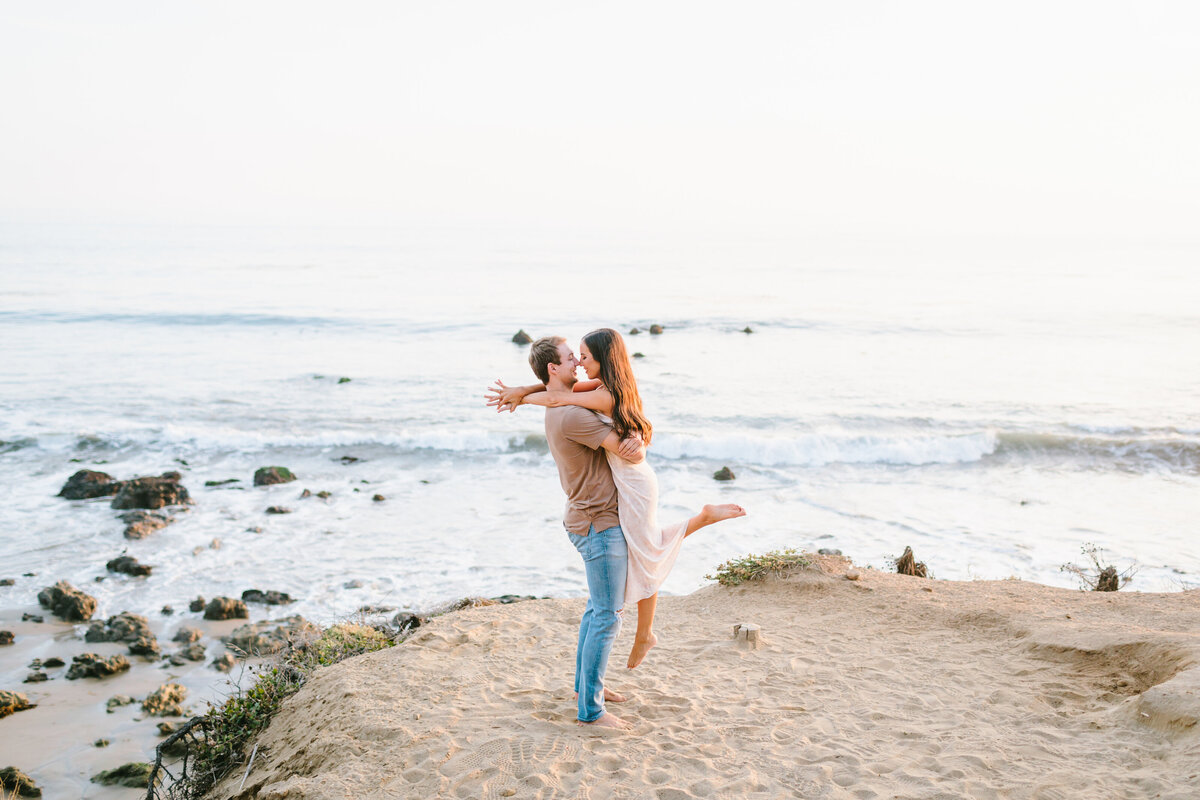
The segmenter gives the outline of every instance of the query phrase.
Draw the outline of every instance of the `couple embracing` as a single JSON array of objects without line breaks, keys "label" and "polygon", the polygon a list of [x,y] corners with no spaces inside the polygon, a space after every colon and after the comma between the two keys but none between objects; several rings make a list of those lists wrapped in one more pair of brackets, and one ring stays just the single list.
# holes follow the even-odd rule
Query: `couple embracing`
[{"label": "couple embracing", "polygon": [[[746,514],[739,505],[706,505],[695,517],[661,528],[657,520],[658,481],[643,457],[652,437],[652,427],[645,417],[628,353],[619,332],[605,327],[587,334],[581,342],[579,359],[563,337],[545,337],[532,343],[529,362],[540,383],[512,388],[497,380],[487,400],[500,411],[514,411],[519,404],[546,406],[545,426],[547,441],[567,497],[564,525],[571,542],[583,558],[589,595],[579,632],[575,676],[579,722],[605,727],[626,728],[624,721],[605,710],[605,701],[620,702],[626,698],[603,687],[608,658],[620,628],[622,609],[635,602],[638,609],[637,630],[627,666],[634,669],[657,642],[652,629],[658,589],[673,565],[684,538],[709,524]],[[575,373],[581,366],[589,379],[579,382]]]}]

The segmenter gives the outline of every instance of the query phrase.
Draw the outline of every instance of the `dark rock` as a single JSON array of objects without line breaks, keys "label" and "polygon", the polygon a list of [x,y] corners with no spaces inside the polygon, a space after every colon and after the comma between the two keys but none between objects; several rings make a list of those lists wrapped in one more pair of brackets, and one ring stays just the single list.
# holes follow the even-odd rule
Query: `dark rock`
[{"label": "dark rock", "polygon": [[374,502],[382,502],[386,500],[385,496],[381,494],[375,494],[372,498]]},{"label": "dark rock", "polygon": [[327,499],[331,497],[331,492],[323,490],[316,493],[316,497],[323,499]]},{"label": "dark rock", "polygon": [[12,645],[14,641],[14,634],[10,631],[4,630],[0,630],[0,646]]},{"label": "dark rock", "polygon": [[629,335],[638,335],[642,333],[642,332],[639,328],[635,327],[634,327],[629,330]]},{"label": "dark rock", "polygon": [[535,596],[529,595],[524,596],[520,595],[505,594],[491,599],[500,604],[509,604],[529,600],[534,600],[539,599]]},{"label": "dark rock", "polygon": [[49,676],[43,672],[37,671],[31,671],[23,681],[25,683],[34,683],[43,682],[49,680]]},{"label": "dark rock", "polygon": [[406,634],[416,629],[429,622],[429,618],[413,612],[401,612],[393,618],[392,623],[396,628],[399,634]]},{"label": "dark rock", "polygon": [[746,326],[742,331],[744,333],[748,334],[752,334],[753,332],[752,328],[750,326]]},{"label": "dark rock", "polygon": [[338,381],[338,385],[343,384],[351,382],[352,379],[348,377],[340,377]]},{"label": "dark rock", "polygon": [[89,642],[118,642],[130,644],[130,652],[136,655],[158,654],[158,646],[146,617],[127,612],[123,612],[103,622],[96,621],[91,624],[85,634],[85,640]]},{"label": "dark rock", "polygon": [[223,637],[223,641],[232,649],[249,656],[269,655],[286,649],[290,643],[309,636],[314,636],[320,634],[320,629],[300,616],[294,616],[283,619],[243,625],[233,631],[229,636]]},{"label": "dark rock", "polygon": [[236,660],[232,654],[226,652],[216,659],[209,665],[213,668],[226,673],[230,672],[236,665]]},{"label": "dark rock", "polygon": [[111,744],[111,740],[102,738],[98,739],[93,743],[94,747],[101,748],[107,747]]},{"label": "dark rock", "polygon": [[355,463],[361,460],[359,457],[348,455],[341,456],[339,460],[346,464],[350,464]]},{"label": "dark rock", "polygon": [[156,509],[174,505],[186,505],[192,503],[187,490],[179,482],[181,476],[178,472],[170,471],[158,477],[141,477],[125,482],[111,504],[114,509]]},{"label": "dark rock", "polygon": [[173,615],[174,611],[173,607],[169,605],[164,605],[160,611],[161,615],[168,616]]},{"label": "dark rock", "polygon": [[1101,570],[1097,577],[1097,581],[1095,591],[1106,592],[1113,592],[1118,591],[1120,586],[1119,577],[1116,568],[1112,566],[1107,566]]},{"label": "dark rock", "polygon": [[199,641],[203,635],[202,631],[196,627],[184,625],[180,627],[172,638],[173,642],[185,644],[190,644]]},{"label": "dark rock", "polygon": [[130,669],[130,664],[124,655],[119,654],[106,659],[95,653],[85,653],[73,657],[73,662],[66,676],[69,681],[81,678],[103,678]]},{"label": "dark rock", "polygon": [[65,581],[60,581],[53,586],[43,589],[38,595],[38,601],[42,606],[50,609],[53,614],[68,622],[82,622],[90,619],[96,608],[96,600],[77,589]]},{"label": "dark rock", "polygon": [[240,479],[234,478],[218,480],[212,480],[206,481],[204,485],[207,487],[213,487],[231,484],[240,482]]},{"label": "dark rock", "polygon": [[823,555],[842,556],[843,554],[840,549],[832,548],[821,548],[817,550],[819,555]]},{"label": "dark rock", "polygon": [[169,721],[165,721],[158,724],[157,728],[160,736],[169,736],[176,732],[178,728],[176,724]]},{"label": "dark rock", "polygon": [[136,510],[121,515],[121,520],[127,523],[124,533],[125,539],[138,540],[146,538],[170,524],[174,519],[170,516],[143,510]]},{"label": "dark rock", "polygon": [[42,662],[42,666],[46,668],[56,668],[65,666],[64,660],[58,657],[51,657],[46,659]]},{"label": "dark rock", "polygon": [[229,597],[217,597],[210,601],[204,608],[204,618],[210,620],[222,620],[242,618],[248,618],[248,611],[244,602]]},{"label": "dark rock", "polygon": [[156,640],[152,637],[139,637],[136,641],[130,644],[129,649],[130,654],[148,657],[157,657],[160,653],[160,647]]},{"label": "dark rock", "polygon": [[3,690],[0,690],[0,719],[15,713],[37,707],[36,704],[30,704],[26,696],[22,693]]},{"label": "dark rock", "polygon": [[143,712],[155,716],[183,716],[182,701],[186,698],[187,690],[182,686],[175,683],[168,683],[161,686],[148,696],[141,706]]},{"label": "dark rock", "polygon": [[712,475],[715,481],[730,481],[735,479],[734,473],[726,465]]},{"label": "dark rock", "polygon": [[206,648],[202,643],[196,642],[179,651],[178,655],[188,660],[196,662],[203,661],[206,656]]},{"label": "dark rock", "polygon": [[108,786],[117,785],[135,788],[148,788],[150,775],[153,769],[152,764],[141,762],[131,762],[111,770],[101,772],[91,777],[92,782]]},{"label": "dark rock", "polygon": [[292,509],[282,506],[271,506],[266,509],[266,514],[279,515],[288,514],[292,513]]},{"label": "dark rock", "polygon": [[37,615],[28,613],[24,613],[22,616],[22,621],[28,621],[38,623],[43,623],[45,618],[41,615]]},{"label": "dark rock", "polygon": [[264,591],[255,589],[249,589],[242,592],[242,601],[260,603],[268,605],[280,605],[292,603],[294,599],[284,592],[273,590]]},{"label": "dark rock", "polygon": [[133,704],[137,701],[132,696],[126,695],[116,695],[106,700],[106,709],[107,713],[113,713],[117,708]]},{"label": "dark rock", "polygon": [[635,352],[632,357],[635,358],[645,358],[644,354],[640,352]]},{"label": "dark rock", "polygon": [[649,333],[653,335],[658,335],[662,334],[664,330],[663,326],[656,324],[652,324],[649,329]]},{"label": "dark rock", "polygon": [[314,495],[310,490],[306,488],[302,492],[299,499],[306,499]]},{"label": "dark rock", "polygon": [[202,596],[196,598],[189,603],[189,611],[194,612],[199,612],[205,610],[206,602]]},{"label": "dark rock", "polygon": [[70,477],[60,490],[58,496],[73,500],[112,496],[118,493],[125,482],[114,480],[109,474],[85,469],[80,470]]},{"label": "dark rock", "polygon": [[4,797],[21,798],[19,797],[37,798],[42,797],[42,792],[31,778],[15,767],[10,766],[0,770],[0,788],[4,789]]},{"label": "dark rock", "polygon": [[123,555],[107,562],[106,567],[109,571],[126,574],[134,576],[147,576],[151,574],[152,570],[151,566],[139,563],[136,558],[127,555]]},{"label": "dark rock", "polygon": [[181,667],[186,665],[187,659],[183,656],[182,652],[178,652],[167,655],[164,659],[171,665],[177,667]]},{"label": "dark rock", "polygon": [[0,579],[0,587],[12,586],[15,585],[15,579],[9,578]]},{"label": "dark rock", "polygon": [[512,338],[511,342],[521,345],[529,344],[533,342],[533,338],[521,328]]},{"label": "dark rock", "polygon": [[43,664],[41,660],[35,657],[28,666],[32,669],[38,669],[42,668]]},{"label": "dark rock", "polygon": [[280,484],[295,481],[296,477],[290,470],[285,467],[274,466],[260,468],[254,473],[253,484],[257,486]]}]

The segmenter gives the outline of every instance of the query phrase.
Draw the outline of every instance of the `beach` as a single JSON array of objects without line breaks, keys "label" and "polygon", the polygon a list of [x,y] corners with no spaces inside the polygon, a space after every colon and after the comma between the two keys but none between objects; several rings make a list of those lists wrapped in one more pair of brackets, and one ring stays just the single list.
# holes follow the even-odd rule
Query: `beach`
[{"label": "beach", "polygon": [[[323,626],[367,616],[379,624],[469,597],[536,596],[562,653],[587,589],[581,563],[561,530],[562,493],[536,408],[500,415],[483,405],[489,382],[533,380],[517,330],[578,338],[593,327],[612,326],[624,334],[655,437],[646,459],[659,476],[661,520],[684,519],[705,503],[737,503],[749,513],[690,538],[663,588],[665,641],[642,673],[652,677],[681,642],[718,642],[734,620],[711,621],[712,631],[670,629],[715,590],[705,576],[726,559],[783,548],[840,550],[877,576],[910,544],[943,587],[1039,587],[1054,603],[1080,602],[1075,575],[1060,569],[1090,543],[1133,580],[1113,601],[1121,608],[1191,596],[1200,579],[1194,521],[1200,514],[1200,390],[1194,305],[1174,281],[1192,251],[1159,247],[1134,251],[1036,242],[983,251],[930,244],[619,236],[609,240],[542,232],[379,229],[6,225],[0,259],[0,336],[8,344],[0,403],[0,627],[15,633],[14,645],[0,647],[0,689],[23,692],[39,707],[0,720],[0,748],[53,796],[132,796],[89,783],[90,776],[130,760],[152,760],[160,720],[144,718],[138,705],[105,708],[115,694],[139,699],[172,680],[186,687],[188,714],[228,696],[230,677],[209,667],[236,626],[296,615]],[[87,626],[59,621],[38,604],[38,593],[64,579],[96,600],[92,621],[138,614],[168,656],[185,648],[172,640],[183,626],[202,627],[203,660],[176,664],[129,654],[131,670],[105,679],[64,680],[73,655],[128,653],[128,643],[83,641]],[[158,509],[171,523],[131,536],[113,497],[66,499],[59,491],[79,469],[102,472],[119,482],[173,473],[191,501]],[[286,593],[286,605],[248,602],[244,621],[208,621],[188,607],[197,596],[239,598],[249,590]],[[547,260],[574,286],[603,269],[611,280],[591,290],[585,312],[553,306],[554,288],[538,281]],[[795,638],[796,658],[856,635],[861,622],[849,618],[817,645]],[[489,644],[498,659],[551,635],[530,621],[524,640]],[[64,658],[43,683],[25,684],[35,659]],[[840,721],[872,714],[847,685]],[[111,572],[105,565],[124,555],[151,569],[141,576]],[[256,486],[256,472],[285,467],[296,480]],[[944,621],[914,636],[942,642],[954,639]],[[646,719],[687,703],[640,701]],[[910,666],[933,681],[958,681],[915,660]],[[873,653],[848,651],[858,670],[873,669]],[[772,622],[763,628],[773,647],[789,627]],[[631,298],[623,286],[641,280],[647,291]],[[983,602],[1011,614],[1004,596]],[[794,675],[781,661],[767,675]],[[521,604],[497,614],[534,614]],[[539,697],[562,689],[542,682]]]},{"label": "beach", "polygon": [[[1195,592],[1164,594],[1086,593],[1016,581],[943,581],[859,569],[859,580],[847,580],[848,560],[820,556],[809,570],[736,587],[711,586],[687,596],[662,599],[658,617],[659,644],[637,671],[623,669],[631,626],[618,639],[606,685],[629,695],[627,702],[608,706],[633,724],[629,733],[601,732],[575,725],[571,682],[580,600],[546,600],[472,608],[438,618],[402,645],[323,669],[285,705],[258,743],[258,757],[242,790],[240,772],[219,785],[214,798],[629,797],[1025,798],[1194,798],[1200,769],[1200,637],[1200,609]],[[734,640],[732,626],[747,622],[761,626],[758,648]]]}]

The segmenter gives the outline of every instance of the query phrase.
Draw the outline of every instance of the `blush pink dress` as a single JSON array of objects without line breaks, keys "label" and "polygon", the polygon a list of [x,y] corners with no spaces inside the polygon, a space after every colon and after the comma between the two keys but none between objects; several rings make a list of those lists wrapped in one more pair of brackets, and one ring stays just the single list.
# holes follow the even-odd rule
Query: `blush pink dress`
[{"label": "blush pink dress", "polygon": [[[627,544],[629,558],[625,596],[626,608],[655,594],[673,567],[685,536],[688,520],[660,528],[657,515],[658,491],[657,478],[652,468],[644,461],[635,464],[628,462],[611,452],[606,451],[611,472],[618,492],[619,504],[619,519]],[[611,424],[610,418],[601,415],[602,419]]]}]

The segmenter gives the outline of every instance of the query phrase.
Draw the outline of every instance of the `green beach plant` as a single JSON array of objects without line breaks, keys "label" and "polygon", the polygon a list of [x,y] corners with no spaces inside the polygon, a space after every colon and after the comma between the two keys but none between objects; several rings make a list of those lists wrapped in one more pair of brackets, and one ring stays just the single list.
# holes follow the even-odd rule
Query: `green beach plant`
[{"label": "green beach plant", "polygon": [[270,661],[248,669],[253,680],[249,688],[243,688],[239,679],[234,692],[223,704],[210,706],[202,721],[204,735],[195,751],[188,786],[183,787],[185,797],[200,798],[234,769],[245,764],[247,745],[266,728],[286,698],[297,692],[317,669],[334,664],[349,658],[389,647],[395,644],[390,636],[376,629],[362,625],[342,623],[326,629],[313,639],[293,645]]},{"label": "green beach plant", "polygon": [[717,580],[721,586],[735,586],[748,581],[762,580],[769,575],[784,577],[794,571],[809,567],[812,563],[811,558],[806,554],[793,548],[786,548],[782,550],[771,551],[760,555],[751,554],[724,562],[716,568],[715,574],[704,576],[709,580]]}]

